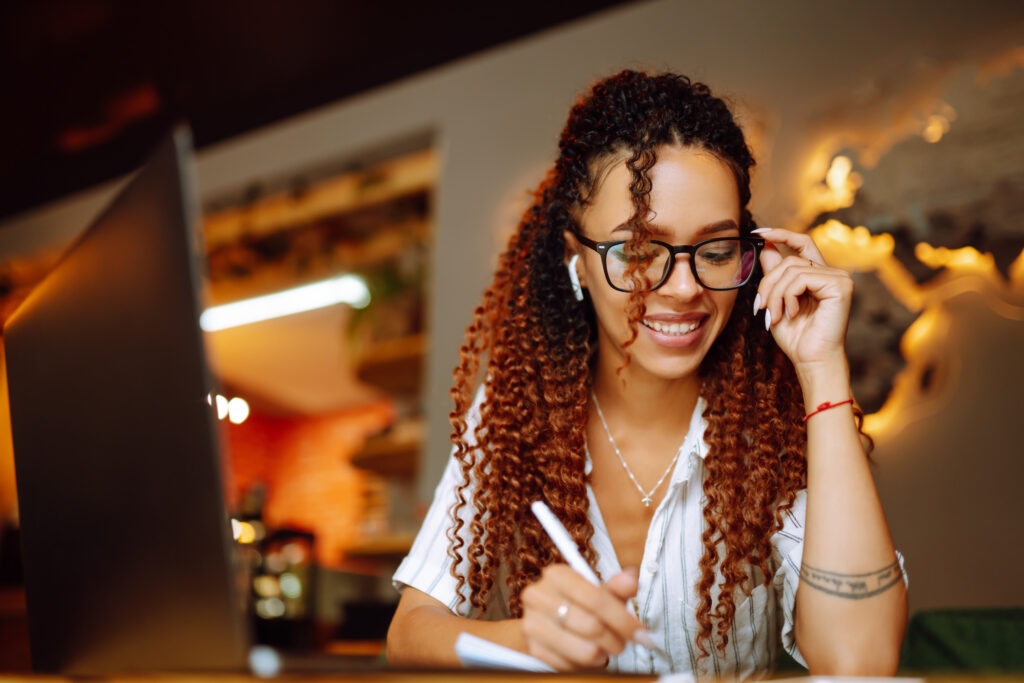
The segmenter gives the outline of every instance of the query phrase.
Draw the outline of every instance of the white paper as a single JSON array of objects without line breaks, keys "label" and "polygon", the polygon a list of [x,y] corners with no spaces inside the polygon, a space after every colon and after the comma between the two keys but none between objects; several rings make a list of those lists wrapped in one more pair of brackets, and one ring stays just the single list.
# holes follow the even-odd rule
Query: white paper
[{"label": "white paper", "polygon": [[517,670],[540,672],[555,672],[552,668],[540,660],[528,655],[464,632],[457,637],[454,650],[465,668],[473,668]]}]

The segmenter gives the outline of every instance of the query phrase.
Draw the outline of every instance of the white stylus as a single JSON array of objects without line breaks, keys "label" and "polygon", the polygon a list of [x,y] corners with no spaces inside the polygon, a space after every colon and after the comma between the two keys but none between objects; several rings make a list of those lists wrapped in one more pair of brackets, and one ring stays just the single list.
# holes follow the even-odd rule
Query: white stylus
[{"label": "white stylus", "polygon": [[595,586],[600,585],[600,580],[583,557],[566,529],[546,504],[540,500],[536,500],[531,505],[531,509],[569,566]]},{"label": "white stylus", "polygon": [[[569,566],[591,583],[596,586],[600,585],[600,580],[580,553],[575,543],[566,529],[546,504],[540,500],[536,500],[531,505],[531,509]],[[655,644],[646,630],[639,630],[633,635],[633,640],[649,650],[667,658],[666,654]]]}]

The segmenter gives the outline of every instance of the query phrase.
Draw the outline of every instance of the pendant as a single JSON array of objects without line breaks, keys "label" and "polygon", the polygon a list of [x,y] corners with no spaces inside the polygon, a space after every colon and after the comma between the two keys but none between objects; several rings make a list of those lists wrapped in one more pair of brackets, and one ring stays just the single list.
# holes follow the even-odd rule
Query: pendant
[{"label": "pendant", "polygon": [[645,495],[642,499],[643,504],[647,507],[649,508],[652,502],[652,498],[648,495]]}]

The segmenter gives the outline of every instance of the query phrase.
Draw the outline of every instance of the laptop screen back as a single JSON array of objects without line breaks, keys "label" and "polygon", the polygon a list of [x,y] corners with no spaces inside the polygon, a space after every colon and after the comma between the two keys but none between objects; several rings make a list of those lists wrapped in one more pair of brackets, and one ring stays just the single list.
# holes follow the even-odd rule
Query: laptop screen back
[{"label": "laptop screen back", "polygon": [[225,508],[215,415],[207,400],[212,388],[199,326],[198,211],[189,133],[181,128],[172,135],[7,322],[4,331],[32,657],[37,671],[86,674],[145,670],[238,670],[245,664],[248,642],[232,565],[232,542]]}]

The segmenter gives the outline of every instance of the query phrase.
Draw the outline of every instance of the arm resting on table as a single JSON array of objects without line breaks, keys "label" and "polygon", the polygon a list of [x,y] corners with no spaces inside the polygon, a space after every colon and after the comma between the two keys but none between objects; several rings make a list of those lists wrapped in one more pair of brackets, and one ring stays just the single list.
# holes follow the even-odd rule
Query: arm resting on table
[{"label": "arm resting on table", "polygon": [[526,647],[519,620],[483,621],[456,616],[443,603],[412,587],[405,587],[387,635],[386,650],[387,662],[392,665],[413,667],[420,666],[457,668],[461,666],[454,650],[455,641],[460,632],[466,632],[519,651],[525,651]]}]

